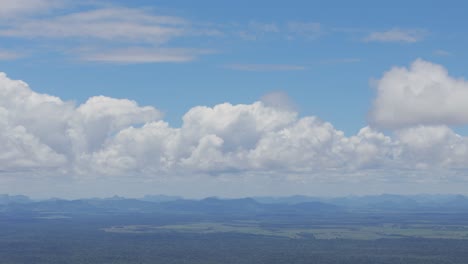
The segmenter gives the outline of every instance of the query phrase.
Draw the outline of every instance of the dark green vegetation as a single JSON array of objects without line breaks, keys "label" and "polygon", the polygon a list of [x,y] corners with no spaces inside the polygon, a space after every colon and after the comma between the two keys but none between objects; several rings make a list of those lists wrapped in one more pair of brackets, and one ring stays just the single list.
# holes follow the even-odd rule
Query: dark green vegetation
[{"label": "dark green vegetation", "polygon": [[331,199],[322,199],[302,197],[223,200],[212,198],[197,201],[163,197],[148,197],[142,200],[118,198],[77,200],[73,201],[53,200],[34,202],[24,197],[0,196],[0,263],[198,263],[409,263],[429,264],[434,263],[468,263],[468,200],[462,196],[383,196]]}]

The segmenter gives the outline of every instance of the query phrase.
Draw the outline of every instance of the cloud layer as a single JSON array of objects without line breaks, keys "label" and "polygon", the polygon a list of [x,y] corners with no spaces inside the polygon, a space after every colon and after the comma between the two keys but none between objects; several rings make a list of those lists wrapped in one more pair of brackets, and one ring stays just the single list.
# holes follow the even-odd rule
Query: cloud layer
[{"label": "cloud layer", "polygon": [[[64,0],[56,0],[12,1],[8,0],[1,3],[0,16],[2,23],[0,30],[0,38],[8,40],[23,39],[36,43],[54,43],[55,52],[59,51],[68,55],[73,54],[76,58],[86,61],[98,61],[110,63],[137,63],[180,62],[191,61],[199,55],[207,53],[207,49],[171,45],[170,42],[176,39],[194,37],[219,35],[218,31],[192,22],[180,17],[154,13],[152,9],[144,8],[124,7],[94,2],[75,3]],[[55,9],[60,9],[60,12],[49,12]],[[61,46],[57,46],[57,40],[61,41]]]},{"label": "cloud layer", "polygon": [[[0,2],[0,39],[6,42],[18,43],[21,45],[11,45],[8,50],[0,51],[0,60],[12,60],[21,57],[31,57],[42,52],[71,57],[76,60],[120,64],[189,62],[207,54],[227,52],[226,42],[253,41],[295,41],[314,40],[324,34],[321,23],[306,21],[286,21],[281,23],[249,21],[198,21],[186,16],[182,17],[180,12],[171,12],[170,9],[119,4],[108,1],[31,0],[6,0]],[[231,64],[228,68],[251,71],[281,71],[304,70],[303,66],[278,63],[264,64],[260,63],[254,64]]]},{"label": "cloud layer", "polygon": [[64,2],[60,0],[2,0],[0,3],[0,19],[10,19],[15,18],[19,15],[25,16],[26,15],[40,14],[62,6]]},{"label": "cloud layer", "polygon": [[[133,177],[150,179],[170,177],[188,178],[198,175],[237,177],[300,177],[316,178],[322,181],[352,180],[370,178],[390,181],[395,177],[410,179],[415,175],[425,174],[422,180],[433,180],[442,177],[433,172],[444,172],[443,176],[460,176],[460,172],[468,168],[468,139],[452,131],[446,124],[453,122],[465,122],[462,117],[463,109],[458,112],[447,103],[446,107],[434,99],[462,101],[466,87],[464,81],[451,79],[440,66],[419,60],[409,69],[395,68],[386,73],[378,83],[378,94],[375,102],[373,115],[379,124],[404,125],[389,136],[369,127],[364,127],[355,135],[347,136],[332,125],[313,116],[300,117],[291,107],[284,107],[266,100],[245,104],[234,105],[226,103],[211,107],[199,106],[190,109],[183,117],[182,127],[172,127],[162,119],[161,112],[150,106],[139,106],[135,101],[96,96],[79,105],[49,95],[33,92],[25,82],[9,79],[4,73],[0,74],[0,176],[13,175],[24,177],[31,174],[47,177],[57,176],[74,178]],[[437,115],[426,114],[425,104],[439,105]],[[387,97],[393,90],[399,98]],[[395,107],[387,102],[403,104]]]}]

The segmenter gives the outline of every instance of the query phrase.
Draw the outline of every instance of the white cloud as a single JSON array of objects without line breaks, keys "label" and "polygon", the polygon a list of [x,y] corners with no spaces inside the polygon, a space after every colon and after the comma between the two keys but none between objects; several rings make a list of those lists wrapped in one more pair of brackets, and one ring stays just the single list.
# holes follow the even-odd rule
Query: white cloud
[{"label": "white cloud", "polygon": [[[13,81],[7,78],[5,74],[0,73],[0,146],[2,150],[0,157],[0,171],[20,171],[32,169],[40,170],[41,169],[55,167],[61,165],[65,162],[65,157],[51,148],[51,145],[61,140],[61,136],[57,134],[57,121],[66,118],[68,106],[59,99],[55,97],[33,93],[24,82],[18,81]],[[61,111],[61,116],[56,114],[45,120],[49,113],[57,110]]]},{"label": "white cloud", "polygon": [[0,36],[9,37],[44,38],[78,38],[87,39],[91,38],[101,40],[111,41],[115,40],[120,41],[154,43],[160,44],[166,42],[172,38],[180,36],[184,33],[187,22],[181,18],[175,17],[154,15],[142,9],[127,8],[119,7],[112,7],[108,8],[96,9],[87,11],[77,12],[59,16],[27,20],[16,23],[8,28],[0,30]]},{"label": "white cloud", "polygon": [[456,134],[449,128],[445,126],[434,126],[430,127],[424,126],[416,126],[418,127],[407,128],[397,132],[397,136],[402,146],[403,151],[402,158],[406,160],[410,168],[430,168],[437,167],[466,168],[468,159],[468,138]]},{"label": "white cloud", "polygon": [[[90,61],[97,61],[109,63],[149,63],[172,62],[185,62],[193,60],[200,55],[213,52],[206,49],[191,47],[174,47],[171,42],[179,38],[216,37],[222,34],[214,28],[201,24],[197,24],[180,17],[157,14],[154,10],[146,8],[138,8],[122,7],[111,5],[95,5],[83,3],[79,8],[61,1],[63,9],[60,13],[54,13],[38,16],[26,16],[4,22],[0,30],[0,38],[11,39],[21,39],[34,40],[34,45],[41,43],[45,47],[52,47],[61,52],[74,55],[81,60]],[[0,59],[12,58],[13,54],[0,53]],[[47,1],[32,0],[39,4]],[[57,6],[50,1],[50,8]],[[17,5],[25,6],[22,0]],[[56,40],[61,40],[58,46]],[[13,2],[8,1],[12,7]],[[54,45],[49,45],[52,41]]]},{"label": "white cloud", "polygon": [[419,180],[438,179],[434,171],[442,172],[448,177],[468,168],[468,139],[455,133],[446,126],[416,126],[397,130],[392,137],[369,127],[362,128],[356,135],[347,136],[329,123],[312,116],[300,117],[293,110],[272,104],[268,101],[234,105],[227,103],[216,105],[212,107],[198,106],[191,109],[183,116],[183,126],[176,128],[161,120],[162,114],[154,107],[143,107],[130,100],[96,96],[78,106],[53,96],[34,92],[24,82],[11,80],[2,73],[0,79],[0,165],[0,178],[6,173],[24,177],[33,172],[41,177],[52,176],[65,176],[83,179],[118,177],[122,179],[158,179],[171,178],[192,179],[198,175],[215,175],[234,179],[246,177],[282,177],[288,180],[319,179],[323,182],[350,181],[373,178],[391,181],[395,175],[412,180],[413,175],[419,175]]},{"label": "white cloud", "polygon": [[368,36],[364,38],[364,41],[369,42],[399,42],[414,43],[423,40],[427,33],[425,30],[417,29],[403,29],[395,28],[387,31],[377,32],[371,32]]},{"label": "white cloud", "polygon": [[40,171],[46,169],[52,171],[56,168],[64,165],[66,158],[62,155],[55,152],[48,146],[41,142],[35,135],[31,133],[24,127],[20,125],[13,125],[8,123],[8,111],[0,107],[0,147],[2,151],[0,155],[0,173],[4,172],[11,173],[18,172],[32,175],[36,174]]},{"label": "white cloud", "polygon": [[16,18],[21,15],[31,15],[46,12],[59,7],[63,6],[64,1],[58,0],[2,0],[0,3],[0,19],[12,19]]},{"label": "white cloud", "polygon": [[[281,40],[294,38],[309,39],[318,37],[322,31],[321,24],[313,22],[292,22],[280,24],[273,22],[263,22],[251,21],[240,25],[235,23],[228,24],[192,21],[179,16],[164,14],[158,9],[139,7],[127,7],[99,1],[39,0],[6,0],[0,3],[0,20],[3,16],[0,32],[0,39],[20,41],[22,48],[36,52],[44,52],[61,53],[66,56],[71,56],[80,60],[110,63],[133,63],[188,62],[208,53],[213,53],[212,42],[206,38],[216,38],[222,36],[235,36],[250,40],[256,40],[264,37],[269,40]],[[288,71],[305,69],[299,65],[231,65],[234,69],[257,71]],[[0,59],[15,59],[17,52],[9,54],[0,54]]]},{"label": "white cloud", "polygon": [[370,118],[372,123],[379,126],[389,128],[395,128],[419,125],[459,125],[468,124],[468,82],[463,79],[458,79],[450,76],[445,68],[439,65],[419,59],[412,63],[409,68],[394,67],[389,71],[385,73],[381,79],[376,82],[376,96],[370,114]]},{"label": "white cloud", "polygon": [[175,63],[192,61],[201,54],[211,53],[210,51],[206,50],[187,49],[167,48],[127,48],[125,49],[118,49],[107,51],[98,51],[88,50],[81,52],[78,56],[81,60],[90,61],[110,63],[126,63],[130,64],[135,63],[152,63],[171,62]]},{"label": "white cloud", "polygon": [[83,104],[76,108],[73,117],[67,124],[68,128],[67,132],[75,147],[74,151],[80,150],[78,154],[90,152],[100,149],[110,136],[119,131],[132,125],[141,125],[161,118],[162,114],[151,106],[142,107],[138,106],[136,102],[125,99],[116,99],[103,96],[97,96],[89,99]]},{"label": "white cloud", "polygon": [[22,164],[28,164],[25,169],[31,166],[46,167],[54,166],[59,162],[64,172],[75,165],[75,160],[79,157],[100,148],[108,138],[118,131],[131,125],[136,125],[160,119],[162,113],[151,107],[139,107],[135,102],[125,99],[115,99],[101,96],[91,98],[85,103],[76,108],[72,102],[64,102],[60,98],[44,94],[40,94],[31,90],[26,83],[9,79],[5,74],[0,73],[0,121],[2,125],[0,129],[2,149],[2,158],[0,158],[0,170],[8,169],[15,163],[10,160],[14,158]]}]

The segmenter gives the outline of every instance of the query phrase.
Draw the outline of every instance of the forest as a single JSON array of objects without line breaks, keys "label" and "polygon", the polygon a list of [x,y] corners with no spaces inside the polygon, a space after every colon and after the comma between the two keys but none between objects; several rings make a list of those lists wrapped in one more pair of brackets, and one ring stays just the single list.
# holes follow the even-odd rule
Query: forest
[{"label": "forest", "polygon": [[0,196],[0,263],[126,263],[350,263],[409,263],[429,264],[434,263],[466,263],[468,256],[468,208],[465,197],[422,197],[384,196],[360,198],[334,199],[322,199],[309,197],[224,199],[210,198],[200,200],[170,199],[128,199],[120,197],[106,199],[56,200],[33,201],[24,197]]}]

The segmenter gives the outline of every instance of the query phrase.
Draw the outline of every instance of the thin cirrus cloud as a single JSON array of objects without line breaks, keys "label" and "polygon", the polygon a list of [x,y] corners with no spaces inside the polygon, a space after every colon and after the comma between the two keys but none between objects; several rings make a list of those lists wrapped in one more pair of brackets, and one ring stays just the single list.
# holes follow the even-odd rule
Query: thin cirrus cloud
[{"label": "thin cirrus cloud", "polygon": [[3,60],[12,60],[17,59],[22,57],[22,54],[19,53],[15,51],[4,50],[0,49],[0,61]]},{"label": "thin cirrus cloud", "polygon": [[452,56],[452,53],[448,51],[440,49],[433,51],[433,55],[441,57],[447,57]]},{"label": "thin cirrus cloud", "polygon": [[[0,13],[3,25],[0,29],[0,39],[15,41],[28,40],[21,45],[28,50],[28,45],[47,47],[55,52],[59,51],[66,56],[70,56],[83,61],[96,61],[110,63],[146,63],[185,62],[194,60],[203,55],[215,52],[213,47],[203,47],[204,41],[193,41],[193,40],[231,36],[240,37],[245,40],[276,39],[288,40],[295,39],[315,39],[323,32],[322,27],[320,23],[313,22],[293,21],[280,24],[273,22],[266,23],[253,21],[235,26],[228,24],[199,23],[177,16],[161,14],[152,9],[140,7],[128,7],[91,1],[78,4],[67,0],[33,0],[29,1],[21,0],[16,1],[8,0],[2,2],[2,7]],[[234,65],[233,68],[258,71],[275,71],[300,70],[302,66],[290,65],[250,65],[250,67]],[[174,46],[175,42],[183,39],[186,44]],[[9,55],[8,59],[16,58]],[[52,12],[56,10],[61,12]]]},{"label": "thin cirrus cloud", "polygon": [[63,7],[65,5],[65,1],[59,0],[2,0],[0,3],[0,19],[16,19],[20,16],[24,16],[35,15],[48,12],[55,9]]},{"label": "thin cirrus cloud", "polygon": [[[331,124],[313,116],[300,116],[290,103],[284,93],[277,92],[266,95],[259,101],[247,104],[236,104],[224,103],[213,106],[195,106],[183,115],[181,127],[173,127],[163,120],[161,112],[152,106],[141,106],[130,100],[96,96],[79,105],[45,94],[36,93],[24,82],[10,79],[4,74],[0,74],[0,169],[2,178],[28,177],[31,173],[37,177],[50,177],[119,179],[142,178],[163,180],[169,178],[191,179],[197,175],[229,177],[234,180],[245,177],[281,177],[319,179],[323,182],[354,181],[360,177],[378,179],[390,182],[397,176],[399,181],[436,181],[441,177],[437,173],[443,172],[444,177],[460,177],[460,169],[468,169],[468,138],[454,132],[449,126],[461,114],[463,107],[452,117],[452,108],[442,108],[442,116],[423,115],[424,108],[410,108],[398,106],[400,116],[407,117],[401,127],[398,122],[391,135],[387,135],[375,128],[367,126],[354,135],[346,135]],[[457,102],[465,101],[466,82],[449,77],[441,66],[419,60],[410,69],[398,68],[391,69],[377,83],[383,93],[378,92],[373,111],[377,114],[389,107],[387,101],[380,98],[398,101],[398,94],[423,94],[415,99],[411,95],[407,102],[413,102],[414,107],[422,107],[426,101],[433,104],[432,98],[444,95],[447,100],[461,96]],[[443,83],[440,87],[433,83]]]},{"label": "thin cirrus cloud", "polygon": [[385,31],[380,31],[372,32],[362,40],[366,42],[392,42],[409,43],[413,43],[421,41],[427,36],[427,31],[420,29],[404,29],[395,28]]},{"label": "thin cirrus cloud", "polygon": [[115,49],[110,51],[97,50],[93,51],[88,50],[78,55],[81,60],[88,61],[108,63],[121,63],[125,64],[142,63],[159,63],[163,62],[170,63],[176,63],[187,62],[195,60],[199,55],[212,53],[215,51],[205,50],[174,48],[140,48]]},{"label": "thin cirrus cloud", "polygon": [[275,23],[271,22],[268,23],[255,21],[250,21],[246,26],[236,33],[244,40],[259,40],[268,36],[275,36],[280,39],[287,39],[289,40],[298,38],[307,39],[315,39],[319,37],[323,32],[323,28],[321,24],[317,22],[304,22],[292,21],[282,24]]},{"label": "thin cirrus cloud", "polygon": [[262,72],[283,71],[301,71],[306,69],[306,67],[305,66],[289,64],[227,64],[229,65],[224,65],[225,68],[233,70],[242,71]]},{"label": "thin cirrus cloud", "polygon": [[0,36],[9,37],[38,38],[58,38],[62,39],[71,38],[93,38],[97,40],[105,40],[110,41],[115,40],[131,42],[160,43],[164,43],[175,37],[182,35],[184,30],[183,26],[187,24],[184,20],[176,17],[162,16],[156,16],[150,14],[144,10],[119,7],[107,8],[78,12],[56,17],[44,18],[22,21],[14,24],[7,28],[0,30]]},{"label": "thin cirrus cloud", "polygon": [[[11,39],[26,39],[33,43],[43,43],[46,48],[48,43],[54,42],[54,47],[59,50],[65,55],[71,55],[79,60],[112,63],[142,63],[185,62],[194,60],[200,56],[216,52],[211,48],[196,47],[192,45],[174,47],[173,42],[177,39],[215,38],[232,33],[233,28],[226,25],[223,32],[209,24],[195,23],[181,17],[176,16],[155,14],[152,9],[140,8],[133,8],[111,5],[104,5],[82,4],[82,8],[77,9],[67,1],[54,0],[56,1],[33,0],[28,6],[25,0],[18,1],[5,1],[5,8],[3,12],[16,15],[17,19],[5,20],[4,26],[0,30],[0,38]],[[291,22],[281,25],[251,21],[246,25],[241,26],[240,32],[250,39],[273,34],[278,37],[287,39],[291,37],[314,38],[320,34],[322,26],[318,23],[300,22]],[[232,65],[228,68],[251,71],[282,71],[301,70],[305,67],[294,65]],[[56,47],[56,40],[61,40],[62,47]],[[61,9],[61,13],[48,12],[56,9]],[[15,59],[12,55],[7,59]]]},{"label": "thin cirrus cloud", "polygon": [[60,50],[65,50],[65,55],[71,54],[79,59],[87,61],[97,61],[121,63],[178,62],[190,61],[203,54],[209,53],[206,49],[193,47],[173,47],[171,41],[180,38],[208,36],[214,37],[221,35],[218,30],[197,25],[180,17],[154,14],[151,10],[142,8],[131,8],[108,5],[104,6],[89,6],[83,10],[69,9],[62,1],[64,11],[59,15],[50,14],[43,16],[25,16],[21,19],[7,21],[0,30],[0,38],[13,39],[27,39],[42,43],[47,43],[61,39],[63,47],[56,47]]},{"label": "thin cirrus cloud", "polygon": [[255,21],[251,21],[248,25],[248,28],[253,31],[267,33],[276,33],[280,32],[280,29],[278,25],[274,23],[263,23]]}]

